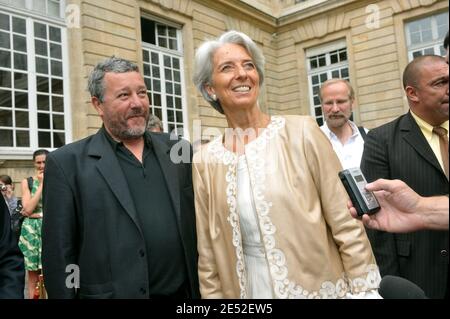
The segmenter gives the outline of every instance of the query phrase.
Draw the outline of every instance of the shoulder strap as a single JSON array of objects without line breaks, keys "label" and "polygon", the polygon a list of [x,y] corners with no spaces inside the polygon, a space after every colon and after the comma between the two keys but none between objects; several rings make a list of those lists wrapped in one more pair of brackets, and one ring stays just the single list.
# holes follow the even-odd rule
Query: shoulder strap
[{"label": "shoulder strap", "polygon": [[30,189],[30,193],[31,193],[33,186],[33,176],[32,178],[31,176],[27,178],[28,185],[29,191]]},{"label": "shoulder strap", "polygon": [[359,129],[360,134],[364,141],[365,141],[366,137],[366,135],[367,135],[365,130],[364,127],[360,126],[358,126],[358,131]]}]

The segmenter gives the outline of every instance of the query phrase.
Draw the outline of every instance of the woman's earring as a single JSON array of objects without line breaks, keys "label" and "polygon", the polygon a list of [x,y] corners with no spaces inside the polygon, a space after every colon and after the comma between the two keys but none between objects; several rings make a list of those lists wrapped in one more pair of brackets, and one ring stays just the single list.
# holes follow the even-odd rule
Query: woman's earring
[{"label": "woman's earring", "polygon": [[211,97],[213,101],[217,101],[217,97],[216,94],[212,94]]}]

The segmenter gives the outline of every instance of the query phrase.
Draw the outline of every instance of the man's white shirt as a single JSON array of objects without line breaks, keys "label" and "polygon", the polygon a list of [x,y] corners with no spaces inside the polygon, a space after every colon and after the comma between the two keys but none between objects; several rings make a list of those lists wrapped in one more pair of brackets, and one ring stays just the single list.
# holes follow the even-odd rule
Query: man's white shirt
[{"label": "man's white shirt", "polygon": [[[336,135],[329,129],[326,122],[320,127],[330,141],[334,150],[338,157],[340,161],[343,168],[346,169],[356,167],[360,167],[361,158],[363,153],[364,147],[364,140],[361,135],[355,123],[351,121],[348,121],[353,131],[352,136],[348,140],[344,146]],[[368,132],[368,130],[364,128],[365,131]]]}]

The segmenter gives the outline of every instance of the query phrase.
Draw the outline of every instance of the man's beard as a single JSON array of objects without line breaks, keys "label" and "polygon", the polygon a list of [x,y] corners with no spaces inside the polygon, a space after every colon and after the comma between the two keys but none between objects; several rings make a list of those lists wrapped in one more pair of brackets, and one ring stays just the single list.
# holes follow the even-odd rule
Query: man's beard
[{"label": "man's beard", "polygon": [[346,124],[347,120],[346,116],[343,115],[338,117],[335,115],[329,117],[327,123],[329,127],[331,127],[336,128],[341,127]]},{"label": "man's beard", "polygon": [[144,123],[141,125],[136,125],[132,127],[128,126],[127,120],[124,121],[120,120],[121,121],[114,120],[110,121],[108,127],[110,131],[113,136],[120,140],[130,140],[137,139],[143,136],[145,132],[148,120],[148,113],[139,114],[144,119]]},{"label": "man's beard", "polygon": [[138,127],[132,127],[125,129],[127,130],[122,130],[120,129],[113,126],[110,128],[112,134],[121,140],[130,140],[140,138],[144,133],[146,128],[145,125],[144,126]]}]

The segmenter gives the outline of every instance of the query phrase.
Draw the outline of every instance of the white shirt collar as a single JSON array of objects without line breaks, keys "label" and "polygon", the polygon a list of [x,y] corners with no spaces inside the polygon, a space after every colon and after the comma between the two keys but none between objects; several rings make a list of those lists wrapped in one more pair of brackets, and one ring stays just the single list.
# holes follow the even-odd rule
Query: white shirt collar
[{"label": "white shirt collar", "polygon": [[[324,122],[324,123],[321,127],[324,133],[331,139],[338,139],[338,138],[334,132],[330,130],[327,124],[327,122]],[[347,121],[352,129],[352,134],[350,138],[356,138],[359,134],[359,130],[355,123],[349,120]]]}]

